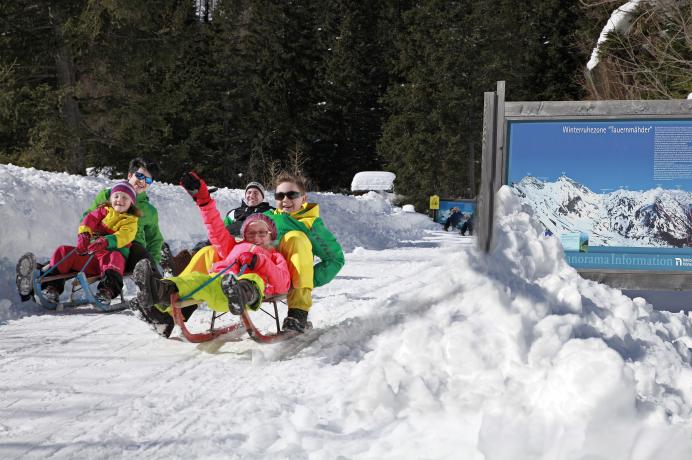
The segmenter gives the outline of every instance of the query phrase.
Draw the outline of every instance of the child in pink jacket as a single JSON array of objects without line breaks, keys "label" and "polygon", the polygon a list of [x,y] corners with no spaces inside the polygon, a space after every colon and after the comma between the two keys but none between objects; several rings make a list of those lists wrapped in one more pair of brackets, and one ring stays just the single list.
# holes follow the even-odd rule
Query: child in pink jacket
[{"label": "child in pink jacket", "polygon": [[[238,242],[228,232],[204,181],[193,171],[183,176],[181,183],[197,203],[210,240],[221,260],[213,265],[209,273],[189,273],[172,278],[160,279],[155,276],[148,260],[139,261],[132,275],[139,289],[137,305],[145,320],[155,325],[158,332],[168,338],[175,324],[169,312],[170,296],[176,292],[181,298],[188,295],[210,281],[219,272],[226,270],[223,276],[216,279],[194,293],[191,298],[205,302],[214,311],[240,314],[245,307],[255,309],[259,307],[264,296],[286,293],[290,286],[290,275],[285,258],[271,245],[277,234],[276,228],[272,220],[263,214],[254,214],[246,219],[241,229],[242,241]],[[238,275],[242,268],[243,273]]]}]

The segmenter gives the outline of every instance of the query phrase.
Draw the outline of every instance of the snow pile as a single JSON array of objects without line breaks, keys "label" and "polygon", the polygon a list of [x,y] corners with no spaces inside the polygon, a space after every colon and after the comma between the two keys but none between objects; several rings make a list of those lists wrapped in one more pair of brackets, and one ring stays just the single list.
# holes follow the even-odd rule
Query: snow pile
[{"label": "snow pile", "polygon": [[[498,193],[500,219],[496,231],[498,246],[487,260],[473,250],[445,255],[419,267],[420,277],[406,280],[376,315],[399,319],[377,321],[385,327],[375,332],[367,346],[371,351],[353,368],[342,406],[347,432],[368,438],[371,458],[386,458],[395,449],[414,458],[482,458],[486,459],[529,458],[561,459],[576,458],[690,458],[692,448],[690,351],[682,342],[692,334],[692,321],[683,315],[654,312],[642,299],[631,300],[617,291],[583,279],[563,261],[558,239],[541,237],[541,227],[506,186]],[[344,455],[356,454],[346,444],[339,446]]]},{"label": "snow pile", "polygon": [[396,177],[394,173],[383,171],[365,171],[363,172],[356,173],[352,181],[351,188],[352,191],[388,191],[392,190],[394,181]]}]

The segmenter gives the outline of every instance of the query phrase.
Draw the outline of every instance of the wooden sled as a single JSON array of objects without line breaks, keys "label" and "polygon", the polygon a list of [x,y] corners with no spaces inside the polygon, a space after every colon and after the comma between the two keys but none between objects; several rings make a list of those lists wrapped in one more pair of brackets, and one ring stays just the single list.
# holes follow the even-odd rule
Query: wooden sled
[{"label": "wooden sled", "polygon": [[[286,299],[285,294],[268,297],[264,298],[264,303],[273,305],[273,312],[269,311],[261,306],[255,311],[245,308],[239,317],[239,320],[227,325],[219,327],[215,324],[217,319],[225,315],[232,315],[227,312],[221,313],[213,312],[209,328],[205,331],[199,332],[193,332],[189,330],[185,322],[181,308],[202,303],[197,300],[191,299],[180,301],[177,294],[173,294],[171,298],[172,314],[176,325],[180,327],[184,337],[188,341],[194,343],[206,342],[237,330],[242,327],[252,339],[259,343],[276,343],[293,337],[300,334],[294,331],[282,331],[280,326],[278,308],[277,303]],[[264,331],[255,325],[252,316],[260,313],[268,314],[275,321],[275,331]]]}]

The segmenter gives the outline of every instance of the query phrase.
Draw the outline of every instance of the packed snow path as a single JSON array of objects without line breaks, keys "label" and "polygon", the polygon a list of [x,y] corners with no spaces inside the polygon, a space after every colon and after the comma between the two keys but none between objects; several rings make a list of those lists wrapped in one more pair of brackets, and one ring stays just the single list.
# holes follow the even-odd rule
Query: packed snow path
[{"label": "packed snow path", "polygon": [[[0,384],[3,396],[0,408],[0,456],[4,459],[48,458],[235,458],[261,458],[271,453],[304,457],[314,454],[326,459],[335,455],[332,442],[320,453],[323,438],[344,438],[345,427],[336,421],[346,419],[335,402],[355,363],[368,351],[370,337],[400,321],[402,315],[416,315],[418,310],[396,305],[396,292],[433,288],[415,281],[415,273],[440,253],[440,243],[446,251],[456,251],[471,239],[451,234],[435,236],[406,248],[383,251],[359,250],[349,255],[344,269],[332,283],[317,290],[312,317],[316,330],[292,344],[261,345],[251,341],[244,335],[228,342],[220,340],[198,345],[160,338],[130,312],[110,314],[81,313],[77,310],[26,317],[4,325],[0,337]],[[361,445],[350,455],[367,455],[367,446]],[[390,270],[403,264],[407,269]]]}]

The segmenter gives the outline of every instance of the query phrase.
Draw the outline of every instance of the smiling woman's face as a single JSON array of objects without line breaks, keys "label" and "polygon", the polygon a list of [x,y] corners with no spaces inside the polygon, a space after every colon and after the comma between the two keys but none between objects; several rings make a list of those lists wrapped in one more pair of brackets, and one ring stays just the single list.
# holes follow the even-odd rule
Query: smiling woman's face
[{"label": "smiling woman's face", "polygon": [[[149,186],[146,181],[147,178],[151,179],[151,174],[146,168],[140,167],[136,173],[128,173],[128,181],[132,186],[137,194],[144,192]],[[142,179],[138,178],[137,175],[145,177]]]},{"label": "smiling woman's face", "polygon": [[[300,190],[297,184],[287,181],[279,184],[276,188],[275,195],[277,208],[288,213],[294,212],[300,209],[303,204],[307,201],[307,196],[305,192]],[[292,199],[291,196],[295,196]]]}]

